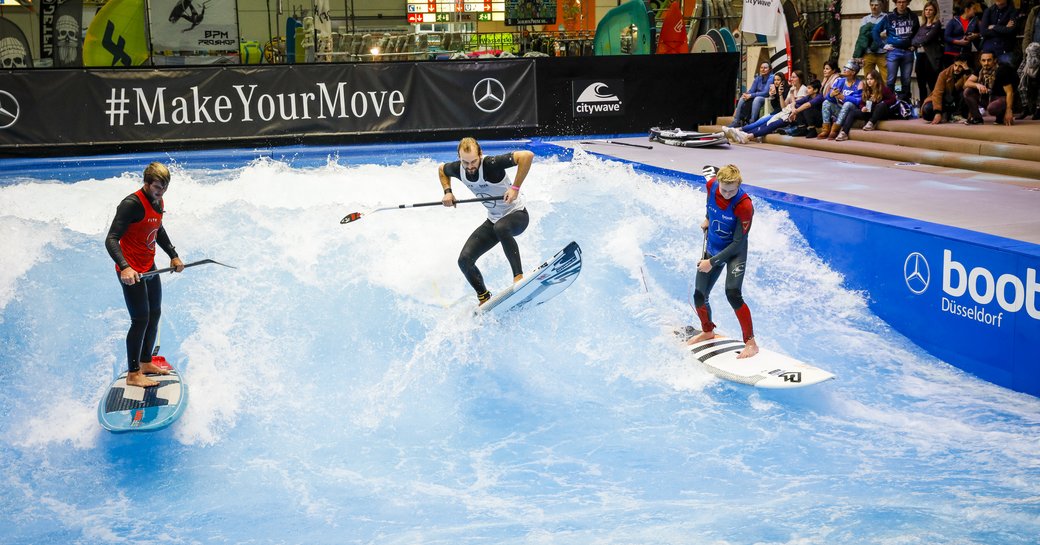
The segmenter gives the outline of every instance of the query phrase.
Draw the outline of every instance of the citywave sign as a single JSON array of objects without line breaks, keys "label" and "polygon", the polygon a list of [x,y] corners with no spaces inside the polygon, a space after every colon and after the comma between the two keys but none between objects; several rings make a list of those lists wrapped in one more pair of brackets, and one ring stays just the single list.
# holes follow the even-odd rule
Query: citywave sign
[{"label": "citywave sign", "polygon": [[0,129],[0,147],[175,141],[415,131],[528,127],[537,125],[536,86],[533,61],[518,60],[489,63],[455,62],[451,63],[341,64],[247,68],[173,68],[160,70],[20,71],[11,73],[0,80],[0,93],[18,104],[19,117]]}]

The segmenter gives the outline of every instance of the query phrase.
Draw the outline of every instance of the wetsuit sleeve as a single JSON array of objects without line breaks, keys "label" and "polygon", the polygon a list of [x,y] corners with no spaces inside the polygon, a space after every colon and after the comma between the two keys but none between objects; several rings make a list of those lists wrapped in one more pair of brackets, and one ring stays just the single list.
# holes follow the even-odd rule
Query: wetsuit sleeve
[{"label": "wetsuit sleeve", "polygon": [[455,178],[461,180],[461,161],[456,161],[452,162],[443,164],[443,170],[444,174],[450,178]]},{"label": "wetsuit sleeve", "polygon": [[733,238],[730,244],[720,252],[709,259],[713,267],[717,267],[726,263],[733,257],[739,253],[746,252],[747,246],[747,239],[751,226],[754,212],[752,203],[750,198],[744,198],[736,206],[734,210],[734,214],[740,222],[741,228],[734,231]]},{"label": "wetsuit sleeve", "polygon": [[159,247],[161,247],[171,260],[178,257],[178,255],[164,227],[161,226],[156,236],[156,242]]},{"label": "wetsuit sleeve", "polygon": [[504,178],[506,173],[506,169],[518,166],[513,158],[512,151],[508,153],[486,157],[484,163],[484,179],[492,183],[500,183]]},{"label": "wetsuit sleeve", "polygon": [[105,240],[105,247],[111,257],[121,270],[130,267],[123,254],[119,245],[119,241],[132,223],[142,221],[145,215],[145,211],[139,200],[133,195],[129,195],[119,204]]}]

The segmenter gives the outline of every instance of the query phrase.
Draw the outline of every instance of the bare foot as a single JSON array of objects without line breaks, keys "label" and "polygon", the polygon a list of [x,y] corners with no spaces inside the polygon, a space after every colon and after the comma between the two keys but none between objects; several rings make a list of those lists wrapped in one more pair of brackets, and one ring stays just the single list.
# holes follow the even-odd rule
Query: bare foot
[{"label": "bare foot", "polygon": [[129,372],[126,379],[127,385],[141,387],[145,388],[157,386],[160,384],[146,377],[143,372],[139,371],[137,372]]},{"label": "bare foot", "polygon": [[158,367],[150,362],[140,362],[140,368],[141,372],[145,374],[152,374],[167,375],[169,374],[169,370]]},{"label": "bare foot", "polygon": [[744,359],[752,357],[758,353],[759,349],[756,342],[754,338],[752,338],[747,340],[745,344],[745,348],[738,354],[737,359]]},{"label": "bare foot", "polygon": [[712,339],[716,336],[713,331],[709,332],[702,332],[695,336],[689,339],[687,342],[688,345],[692,345],[700,342]]}]

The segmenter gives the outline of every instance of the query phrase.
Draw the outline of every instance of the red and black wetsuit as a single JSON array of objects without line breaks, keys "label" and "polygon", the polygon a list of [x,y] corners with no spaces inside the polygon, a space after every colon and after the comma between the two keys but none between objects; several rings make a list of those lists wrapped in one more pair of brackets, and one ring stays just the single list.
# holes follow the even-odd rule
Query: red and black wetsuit
[{"label": "red and black wetsuit", "polygon": [[707,184],[707,217],[709,224],[707,249],[701,259],[709,259],[713,267],[709,273],[697,272],[695,283],[694,305],[701,322],[702,331],[709,332],[714,330],[715,325],[711,320],[711,310],[708,301],[710,292],[725,267],[727,271],[725,289],[727,298],[736,315],[741,326],[743,338],[745,343],[754,336],[750,311],[742,299],[742,287],[747,257],[747,236],[751,227],[754,211],[751,199],[741,188],[731,200],[724,199],[718,189],[719,185],[713,177]]},{"label": "red and black wetsuit", "polygon": [[[163,204],[161,200],[157,203],[149,202],[142,189],[124,199],[119,205],[105,240],[106,249],[113,260],[117,273],[130,266],[140,274],[154,269],[155,247],[157,243],[171,259],[178,256],[162,224]],[[121,283],[125,302],[131,318],[131,325],[126,338],[128,368],[132,373],[140,370],[140,362],[150,362],[161,312],[162,291],[160,279],[157,275],[129,286]]]}]

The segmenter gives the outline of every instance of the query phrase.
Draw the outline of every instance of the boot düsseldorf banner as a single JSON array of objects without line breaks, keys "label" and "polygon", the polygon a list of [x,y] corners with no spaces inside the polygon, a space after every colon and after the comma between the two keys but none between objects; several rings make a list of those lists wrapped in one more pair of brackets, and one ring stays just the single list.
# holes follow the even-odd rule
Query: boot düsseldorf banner
[{"label": "boot d\u00fcsseldorf banner", "polygon": [[537,125],[535,66],[529,59],[491,62],[411,63],[368,65],[326,65],[241,68],[174,68],[159,70],[91,70],[13,71],[0,78],[0,149],[51,145],[104,144],[189,141],[305,135],[323,135],[467,129],[532,127]]}]

